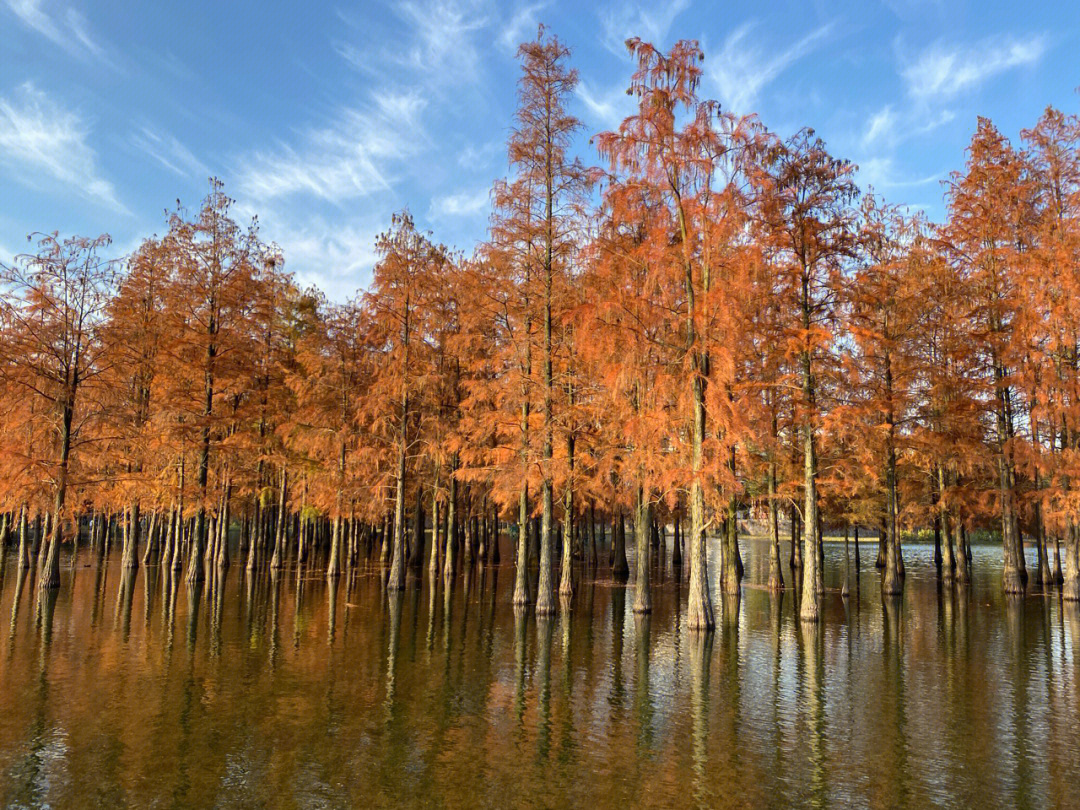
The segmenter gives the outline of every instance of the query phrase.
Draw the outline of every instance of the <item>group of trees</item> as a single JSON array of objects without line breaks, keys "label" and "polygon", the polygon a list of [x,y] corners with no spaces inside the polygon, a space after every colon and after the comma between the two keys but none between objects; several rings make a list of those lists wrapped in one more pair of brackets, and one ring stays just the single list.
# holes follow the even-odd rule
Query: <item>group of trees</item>
[{"label": "group of trees", "polygon": [[[850,162],[834,158],[809,128],[780,139],[753,117],[737,117],[698,95],[702,54],[694,42],[679,42],[667,54],[636,38],[626,43],[637,66],[628,91],[639,107],[617,130],[594,136],[600,168],[575,158],[582,127],[568,109],[578,79],[564,45],[543,30],[522,48],[519,106],[508,144],[509,178],[494,185],[490,238],[469,258],[440,244],[402,211],[379,239],[371,289],[343,305],[296,286],[278,249],[236,223],[218,181],[197,213],[177,209],[164,236],[147,239],[122,267],[101,257],[107,241],[40,236],[37,251],[3,268],[0,357],[0,544],[16,544],[20,566],[38,549],[43,586],[58,585],[60,543],[121,538],[125,566],[156,562],[196,580],[229,564],[229,550],[239,548],[248,570],[324,558],[329,577],[368,554],[386,564],[389,589],[405,588],[407,568],[427,565],[433,584],[462,566],[498,561],[500,531],[509,535],[517,568],[513,600],[549,614],[574,589],[575,559],[595,568],[605,546],[613,577],[627,579],[626,522],[636,543],[634,610],[651,610],[649,562],[669,534],[673,562],[688,567],[690,627],[711,628],[710,575],[724,593],[738,593],[743,572],[739,517],[753,511],[768,526],[769,588],[781,589],[789,566],[802,619],[818,619],[823,588],[822,533],[825,526],[879,531],[883,592],[903,588],[902,529],[933,528],[943,581],[969,577],[969,535],[979,529],[1001,534],[1006,592],[1028,588],[1023,536],[1038,548],[1034,583],[1080,600],[1080,307],[1080,120],[1050,108],[1016,147],[981,118],[964,169],[947,182],[947,221],[939,226],[858,190]],[[707,534],[719,534],[719,559],[708,559]],[[782,527],[793,543],[786,567],[779,544]]]}]

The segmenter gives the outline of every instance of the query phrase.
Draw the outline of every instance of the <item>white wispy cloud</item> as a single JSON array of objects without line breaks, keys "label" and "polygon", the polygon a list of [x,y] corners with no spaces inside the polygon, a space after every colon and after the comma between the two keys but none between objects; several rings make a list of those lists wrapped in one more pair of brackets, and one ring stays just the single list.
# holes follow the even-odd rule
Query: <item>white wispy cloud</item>
[{"label": "white wispy cloud", "polygon": [[535,37],[540,22],[538,13],[548,6],[548,1],[523,5],[514,12],[502,27],[495,40],[501,49],[514,54],[521,42]]},{"label": "white wispy cloud", "polygon": [[976,87],[992,77],[1014,68],[1038,63],[1047,48],[1046,38],[1040,34],[1024,37],[994,37],[969,45],[950,45],[940,42],[933,44],[914,57],[904,59],[906,65],[901,72],[909,96],[919,100],[942,102],[950,100],[962,92]]},{"label": "white wispy cloud", "polygon": [[480,58],[475,36],[488,25],[489,20],[484,3],[477,0],[413,0],[400,3],[395,8],[400,17],[409,25],[413,35],[413,42],[402,54],[407,64],[430,76],[443,76],[456,74],[463,76],[473,75]]},{"label": "white wispy cloud", "polygon": [[286,268],[295,271],[301,286],[316,285],[333,300],[346,300],[369,283],[371,270],[376,260],[375,241],[378,233],[386,227],[376,223],[331,221],[321,217],[304,217],[301,223],[288,216],[280,218],[270,212],[260,218],[265,230],[282,249],[286,258]]},{"label": "white wispy cloud", "polygon": [[70,7],[53,11],[46,10],[44,0],[6,0],[8,8],[27,26],[33,29],[72,55],[81,56],[90,56],[108,62],[105,50],[92,36],[86,18],[77,10]]},{"label": "white wispy cloud", "polygon": [[238,188],[256,202],[295,195],[306,195],[337,204],[390,189],[393,182],[391,171],[401,161],[416,153],[426,141],[420,117],[426,103],[418,92],[395,93],[384,91],[375,94],[371,103],[362,108],[343,108],[329,126],[311,129],[301,134],[296,144],[282,144],[275,148],[256,152],[242,160],[236,172]]},{"label": "white wispy cloud", "polygon": [[461,192],[434,198],[431,202],[430,215],[434,218],[472,216],[478,214],[488,206],[490,198],[490,191],[487,186],[474,191]]},{"label": "white wispy cloud", "polygon": [[868,158],[858,163],[858,174],[862,187],[873,187],[875,191],[881,191],[885,189],[910,188],[915,188],[929,185],[939,180],[942,175],[934,174],[914,177],[903,175],[897,167],[895,159],[890,156]]},{"label": "white wispy cloud", "polygon": [[471,169],[478,169],[488,166],[494,158],[505,147],[498,141],[492,140],[477,146],[468,143],[458,155],[457,162],[462,168]]},{"label": "white wispy cloud", "polygon": [[787,47],[777,49],[749,41],[756,24],[749,21],[735,30],[726,39],[718,54],[705,62],[706,73],[716,85],[720,100],[729,110],[741,114],[752,113],[761,91],[795,62],[811,53],[828,39],[836,25],[831,22],[820,26]]},{"label": "white wispy cloud", "polygon": [[606,89],[596,90],[584,81],[580,81],[576,91],[587,112],[587,123],[596,128],[615,129],[626,117],[634,112],[635,102],[633,98],[627,95],[625,85],[616,85]]},{"label": "white wispy cloud", "polygon": [[668,33],[674,21],[689,5],[689,0],[671,0],[667,2],[638,2],[634,0],[617,0],[598,11],[601,27],[601,43],[608,50],[618,56],[627,56],[625,41],[631,37],[637,37],[665,48]]},{"label": "white wispy cloud", "polygon": [[95,151],[88,145],[89,127],[77,113],[64,109],[31,83],[24,83],[11,97],[0,97],[0,163],[13,177],[26,186],[38,188],[57,182],[67,192],[100,202],[119,212],[129,213],[119,201],[112,184],[99,173]]},{"label": "white wispy cloud", "polygon": [[925,109],[920,105],[907,105],[899,109],[890,103],[871,114],[866,122],[860,141],[863,148],[884,147],[893,148],[902,142],[918,136],[924,135],[954,120],[955,114],[951,109],[934,112]]},{"label": "white wispy cloud", "polygon": [[205,179],[213,172],[200,160],[182,143],[172,135],[159,132],[147,126],[143,126],[131,136],[132,144],[181,178]]}]

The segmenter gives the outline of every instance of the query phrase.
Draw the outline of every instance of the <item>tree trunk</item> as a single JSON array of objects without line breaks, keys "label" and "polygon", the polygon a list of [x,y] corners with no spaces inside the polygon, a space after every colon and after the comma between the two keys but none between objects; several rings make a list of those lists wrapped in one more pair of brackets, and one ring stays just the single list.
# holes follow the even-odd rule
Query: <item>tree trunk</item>
[{"label": "tree trunk", "polygon": [[18,526],[18,539],[17,568],[20,573],[31,564],[28,541],[28,510],[25,503],[20,506],[20,514]]},{"label": "tree trunk", "polygon": [[287,518],[286,509],[287,499],[288,477],[287,468],[283,465],[281,471],[281,476],[275,530],[274,546],[269,567],[273,570],[281,570],[284,566],[285,529]]},{"label": "tree trunk", "polygon": [[618,582],[626,582],[629,577],[629,570],[626,556],[625,543],[625,523],[621,512],[617,511],[613,517],[612,530],[612,544],[613,554],[612,575],[614,580]]},{"label": "tree trunk", "polygon": [[768,482],[770,546],[769,551],[769,570],[768,589],[772,592],[778,592],[783,590],[784,586],[780,557],[778,512],[779,508],[777,501],[777,484],[776,465],[773,461],[769,466]]},{"label": "tree trunk", "polygon": [[1080,551],[1080,530],[1074,522],[1069,524],[1065,537],[1065,546],[1062,594],[1063,599],[1071,602],[1080,601],[1080,560],[1077,555]]},{"label": "tree trunk", "polygon": [[456,458],[450,476],[445,533],[445,548],[443,574],[444,586],[449,594],[449,588],[453,580],[455,565],[456,543],[456,535],[457,531],[456,520],[457,482],[453,472],[456,467]]},{"label": "tree trunk", "polygon": [[[799,611],[800,618],[805,621],[819,621],[821,598],[818,590],[819,570],[819,525],[817,494],[817,469],[816,446],[812,416],[807,416],[803,424],[804,496],[802,551],[803,574]],[[811,413],[815,399],[814,382],[810,367],[809,350],[803,352],[803,393]]]},{"label": "tree trunk", "polygon": [[[562,548],[559,593],[562,596],[571,596],[573,592],[572,569],[572,557],[574,532],[573,505],[573,490],[568,487],[565,494],[564,505],[563,532],[563,544]],[[569,445],[571,455],[573,452],[573,442]]]},{"label": "tree trunk", "polygon": [[937,466],[937,477],[939,497],[939,508],[938,521],[941,532],[941,562],[940,571],[943,581],[951,582],[955,575],[955,565],[951,526],[951,518],[945,500],[947,479],[943,466]]},{"label": "tree trunk", "polygon": [[636,550],[635,573],[635,596],[633,611],[639,614],[651,613],[652,608],[650,577],[649,532],[652,520],[651,507],[643,487],[639,485],[637,489],[637,502],[635,512],[635,540]]},{"label": "tree trunk", "polygon": [[552,511],[553,511],[551,486],[550,481],[545,480],[542,485],[541,495],[542,499],[541,527],[540,536],[540,556],[539,575],[535,610],[538,616],[555,613],[553,570]]},{"label": "tree trunk", "polygon": [[886,556],[885,567],[882,583],[882,592],[886,595],[896,595],[901,593],[903,585],[900,570],[900,544],[897,528],[898,505],[897,501],[896,456],[891,437],[892,429],[892,422],[890,418],[889,429],[890,434],[886,454],[886,523],[885,527],[886,537]]},{"label": "tree trunk", "polygon": [[60,441],[60,460],[56,486],[51,531],[51,537],[40,580],[40,587],[44,589],[58,588],[60,583],[59,548],[62,538],[62,521],[67,489],[74,404],[74,390],[64,400],[62,413]]},{"label": "tree trunk", "polygon": [[423,552],[425,545],[425,516],[423,506],[423,488],[418,485],[417,489],[413,525],[413,542],[409,559],[409,566],[417,570],[421,567],[423,559]]},{"label": "tree trunk", "polygon": [[404,437],[400,437],[399,442],[397,463],[393,542],[391,564],[387,586],[389,590],[393,591],[405,589],[405,473],[406,451]]},{"label": "tree trunk", "polygon": [[691,518],[689,550],[690,563],[687,623],[691,630],[711,630],[715,624],[708,586],[707,554],[705,532],[704,497],[701,479],[703,443],[705,438],[705,419],[704,382],[695,370],[691,384],[693,407],[692,453],[692,477],[689,495]]},{"label": "tree trunk", "polygon": [[994,371],[998,402],[996,412],[998,435],[997,461],[999,480],[999,491],[1002,515],[1002,534],[1004,565],[1003,576],[1003,588],[1006,594],[1024,594],[1027,576],[1015,499],[1016,476],[1011,447],[1011,440],[1014,434],[1010,388],[1004,383],[1006,376],[1005,370],[1000,362],[994,357]]}]

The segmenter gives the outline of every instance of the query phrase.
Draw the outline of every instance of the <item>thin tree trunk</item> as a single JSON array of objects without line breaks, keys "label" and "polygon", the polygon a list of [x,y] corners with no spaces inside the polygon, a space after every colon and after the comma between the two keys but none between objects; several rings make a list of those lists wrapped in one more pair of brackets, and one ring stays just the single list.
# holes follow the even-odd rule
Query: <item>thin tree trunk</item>
[{"label": "thin tree trunk", "polygon": [[652,613],[652,604],[650,578],[649,532],[652,520],[651,506],[643,487],[639,484],[637,491],[634,528],[636,549],[635,574],[635,595],[633,611],[639,614]]},{"label": "thin tree trunk", "polygon": [[769,570],[768,589],[775,593],[783,590],[784,586],[780,556],[779,537],[779,506],[777,500],[777,474],[775,461],[769,464],[768,486],[770,546],[769,551]]}]

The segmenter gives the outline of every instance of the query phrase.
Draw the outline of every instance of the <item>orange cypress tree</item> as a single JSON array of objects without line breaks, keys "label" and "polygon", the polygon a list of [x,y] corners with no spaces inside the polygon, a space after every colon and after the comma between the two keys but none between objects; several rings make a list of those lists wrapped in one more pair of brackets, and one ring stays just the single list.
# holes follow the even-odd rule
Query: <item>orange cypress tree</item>
[{"label": "orange cypress tree", "polygon": [[823,410],[819,386],[821,374],[830,357],[834,341],[836,291],[841,270],[853,251],[852,201],[857,193],[851,164],[828,155],[823,142],[808,128],[766,150],[758,180],[761,238],[769,244],[779,275],[778,293],[782,296],[787,317],[785,346],[795,362],[795,382],[800,393],[796,419],[800,434],[803,496],[802,581],[799,615],[804,620],[818,621],[823,586],[818,485],[818,433]]},{"label": "orange cypress tree", "polygon": [[51,533],[40,581],[43,592],[60,585],[59,550],[67,517],[67,496],[76,459],[72,453],[85,437],[80,430],[88,415],[101,407],[94,384],[106,365],[109,346],[102,337],[105,315],[115,281],[115,265],[99,254],[111,241],[107,234],[93,239],[77,237],[61,239],[55,234],[38,235],[38,252],[17,257],[13,265],[0,265],[0,282],[6,290],[0,301],[0,327],[5,331],[0,339],[0,369],[5,390],[40,402],[31,411],[52,433],[49,456],[42,458],[40,467],[52,488]]},{"label": "orange cypress tree", "polygon": [[949,221],[941,233],[950,258],[961,273],[968,301],[968,337],[975,342],[983,359],[981,381],[985,390],[984,407],[995,428],[987,439],[995,457],[998,505],[1004,554],[1003,587],[1006,593],[1023,593],[1027,578],[1020,528],[1017,476],[1018,417],[1024,405],[1018,396],[1016,375],[1022,358],[1022,344],[1016,325],[1020,300],[1018,292],[1025,252],[1031,247],[1033,215],[1031,178],[1024,160],[988,120],[981,117],[970,147],[967,173],[953,173],[948,192]]},{"label": "orange cypress tree", "polygon": [[[555,37],[548,37],[541,26],[537,39],[518,48],[522,67],[516,124],[507,145],[513,180],[496,186],[492,241],[502,255],[496,266],[517,280],[516,325],[521,334],[518,344],[523,378],[532,378],[534,353],[539,355],[540,376],[538,383],[541,414],[539,466],[540,479],[540,572],[535,603],[538,616],[554,612],[553,504],[557,410],[561,393],[556,382],[564,294],[581,223],[581,207],[588,177],[585,168],[567,153],[579,123],[566,109],[577,83],[577,73],[565,65],[570,51]],[[522,550],[524,537],[519,538],[519,572],[514,601],[521,605],[529,601],[523,568],[529,558]],[[528,458],[528,435],[533,396],[522,399],[523,451]],[[523,511],[527,509],[527,494],[523,488]]]},{"label": "orange cypress tree", "polygon": [[[731,188],[719,180],[721,166],[730,168],[741,146],[742,134],[735,118],[718,114],[718,104],[697,99],[702,54],[696,42],[681,41],[667,55],[639,39],[630,39],[626,45],[638,65],[628,92],[639,100],[638,112],[624,121],[617,132],[600,133],[595,139],[601,154],[609,160],[613,171],[627,183],[639,185],[655,201],[654,212],[661,216],[655,237],[665,248],[664,260],[651,264],[652,271],[662,276],[656,281],[680,296],[673,308],[682,316],[671,342],[682,347],[677,356],[686,384],[684,404],[689,437],[686,487],[691,515],[689,625],[696,630],[710,628],[715,624],[709,592],[705,534],[707,526],[705,489],[715,468],[707,459],[709,429],[706,404],[710,384],[726,395],[728,381],[715,380],[712,355],[724,332],[709,333],[710,320],[723,307],[724,291],[717,283],[715,272],[726,244],[726,215],[731,209]],[[723,364],[720,371],[730,372],[731,364]]]}]

